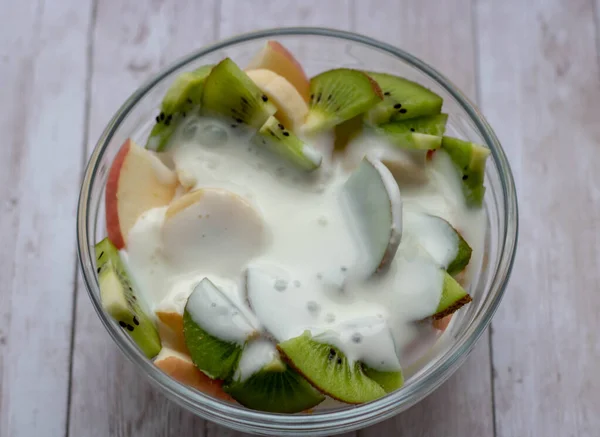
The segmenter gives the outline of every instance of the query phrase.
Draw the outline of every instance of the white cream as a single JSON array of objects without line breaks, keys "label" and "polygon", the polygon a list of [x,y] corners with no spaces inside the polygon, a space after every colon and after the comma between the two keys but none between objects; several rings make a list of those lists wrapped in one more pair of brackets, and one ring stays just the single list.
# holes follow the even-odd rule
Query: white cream
[{"label": "white cream", "polygon": [[273,343],[267,339],[258,338],[248,343],[243,351],[237,368],[234,374],[234,380],[242,382],[248,379],[249,377],[258,372],[266,366],[274,361],[279,359],[278,353]]},{"label": "white cream", "polygon": [[458,253],[459,237],[449,223],[436,217],[427,214],[419,213],[406,213],[404,219],[404,226],[405,238],[413,238],[441,267],[447,268],[451,262],[455,259]]},{"label": "white cream", "polygon": [[[334,163],[325,158],[321,169],[309,175],[296,172],[274,157],[250,144],[247,134],[220,124],[219,142],[205,141],[197,132],[206,132],[205,128],[188,129],[188,138],[179,137],[171,153],[178,176],[192,189],[215,188],[228,190],[244,198],[262,219],[266,238],[247,238],[249,230],[244,230],[222,250],[219,237],[189,245],[197,225],[196,220],[183,220],[177,227],[178,239],[169,240],[168,250],[164,242],[165,208],[152,210],[142,215],[128,236],[127,259],[133,276],[153,308],[182,313],[186,298],[203,278],[207,278],[235,302],[243,304],[246,297],[264,330],[280,341],[297,336],[308,330],[321,341],[330,342],[341,349],[351,360],[359,360],[376,369],[390,370],[415,360],[410,356],[416,341],[424,337],[422,325],[413,323],[435,312],[441,295],[443,277],[439,260],[452,256],[444,241],[430,242],[441,230],[427,221],[411,225],[410,215],[423,213],[442,217],[454,226],[473,247],[473,255],[469,270],[471,274],[480,268],[485,230],[484,212],[466,209],[460,179],[447,154],[438,150],[430,162],[425,163],[424,156],[401,152],[367,136],[359,136],[352,142],[347,161]],[[351,274],[362,261],[361,244],[350,222],[348,210],[341,199],[342,188],[360,156],[362,144],[375,144],[374,151],[390,165],[399,160],[396,171],[405,165],[416,172],[410,183],[400,183],[403,205],[404,235],[394,259],[386,273],[369,279]],[[256,347],[239,375],[245,377],[251,373],[268,359],[267,348]],[[219,335],[240,340],[223,325]],[[327,135],[322,135],[315,145],[324,152]],[[229,222],[238,230],[245,226],[238,220]],[[184,262],[173,262],[177,253],[184,254]],[[357,334],[370,341],[356,342]],[[196,123],[214,123],[205,119]],[[229,254],[236,260],[230,264]]]},{"label": "white cream", "polygon": [[238,294],[227,295],[228,293],[218,288],[209,280],[204,278],[194,289],[187,302],[186,309],[193,321],[204,329],[208,334],[225,341],[237,343],[241,345],[245,343],[247,339],[256,334],[260,327],[256,325],[240,303],[236,303]]}]

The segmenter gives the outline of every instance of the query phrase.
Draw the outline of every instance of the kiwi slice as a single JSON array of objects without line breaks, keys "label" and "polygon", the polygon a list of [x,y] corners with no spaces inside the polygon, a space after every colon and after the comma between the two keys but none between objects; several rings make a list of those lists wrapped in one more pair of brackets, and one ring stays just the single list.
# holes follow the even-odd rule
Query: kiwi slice
[{"label": "kiwi slice", "polygon": [[257,135],[253,137],[253,142],[260,146],[265,146],[292,164],[299,169],[310,172],[316,169],[321,165],[323,157],[321,153],[311,146],[305,143],[301,140],[292,132],[285,128],[283,124],[273,116],[270,116],[265,123],[260,129]]},{"label": "kiwi slice", "polygon": [[441,145],[448,114],[438,114],[436,115],[419,117],[414,119],[404,120],[386,123],[375,128],[376,132],[386,137],[390,142],[399,147],[412,149],[427,150],[438,149]]},{"label": "kiwi slice", "polygon": [[104,308],[118,323],[140,348],[148,358],[153,358],[161,351],[161,343],[157,329],[152,320],[143,309],[142,304],[128,276],[117,249],[108,238],[106,238],[95,245],[95,250],[101,301]]},{"label": "kiwi slice", "polygon": [[310,109],[304,126],[305,132],[314,132],[328,129],[367,111],[382,100],[381,90],[375,81],[361,71],[351,69],[341,68],[324,72],[312,78],[310,82]]},{"label": "kiwi slice", "polygon": [[449,155],[458,168],[462,178],[462,183],[463,191],[467,204],[471,206],[481,206],[485,192],[484,180],[486,159],[490,154],[490,150],[483,146],[467,141],[445,136],[442,140],[442,147]]},{"label": "kiwi slice", "polygon": [[231,120],[231,127],[236,127],[240,124],[245,124],[259,130],[271,115],[275,114],[277,108],[252,80],[230,58],[226,58],[215,66],[207,77],[202,98],[202,107],[207,114],[221,116]]},{"label": "kiwi slice", "polygon": [[444,277],[442,295],[436,311],[432,317],[435,320],[441,319],[446,316],[451,314],[472,301],[471,296],[466,291],[448,272],[445,272]]},{"label": "kiwi slice", "polygon": [[205,277],[196,287],[189,297],[185,307],[183,321],[185,342],[193,362],[200,370],[213,379],[227,379],[232,376],[241,354],[246,341],[256,335],[256,329],[251,321],[245,315],[243,310],[209,280]]},{"label": "kiwi slice", "polygon": [[414,232],[420,246],[427,251],[436,263],[444,268],[451,275],[455,275],[459,273],[468,265],[472,253],[472,249],[459,232],[447,221],[440,217],[422,213],[407,213],[404,217],[404,222],[407,232]]},{"label": "kiwi slice", "polygon": [[393,120],[398,120],[414,118],[422,116],[439,114],[441,111],[443,100],[440,96],[436,94],[419,84],[404,78],[384,73],[367,72],[379,85],[384,96],[384,100],[368,112],[365,117],[367,122],[374,125],[378,125]]},{"label": "kiwi slice", "polygon": [[[275,349],[271,360],[254,373],[248,376],[242,377],[238,369],[233,379],[223,387],[224,391],[231,395],[235,400],[246,407],[258,410],[279,413],[297,413],[312,408],[322,402],[326,398],[299,374],[280,359]],[[250,343],[244,351],[240,360],[240,367],[253,365],[252,361],[256,361],[256,357],[252,356],[254,343]]]},{"label": "kiwi slice", "polygon": [[321,391],[333,398],[346,403],[357,404],[371,401],[384,396],[386,392],[382,386],[367,376],[361,363],[357,362],[350,362],[340,350],[333,346],[313,340],[308,330],[302,335],[278,344],[278,348],[290,365]]},{"label": "kiwi slice", "polygon": [[364,372],[366,376],[374,381],[378,384],[384,389],[387,394],[398,389],[402,386],[404,382],[403,373],[400,371],[381,371],[373,369],[367,366],[364,366]]},{"label": "kiwi slice", "polygon": [[191,72],[184,72],[177,77],[167,91],[161,103],[161,112],[156,118],[156,123],[150,133],[147,142],[146,147],[153,150],[159,151],[163,151],[172,135],[181,121],[188,114],[197,110],[200,106],[205,80],[213,67],[212,65],[205,65]]}]

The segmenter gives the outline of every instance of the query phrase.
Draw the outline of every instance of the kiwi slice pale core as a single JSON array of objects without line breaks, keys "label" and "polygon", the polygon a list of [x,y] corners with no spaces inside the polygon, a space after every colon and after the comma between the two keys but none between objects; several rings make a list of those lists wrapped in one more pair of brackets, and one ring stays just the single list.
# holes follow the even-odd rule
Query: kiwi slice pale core
[{"label": "kiwi slice pale core", "polygon": [[232,127],[236,127],[241,124],[245,124],[259,130],[270,116],[274,115],[277,110],[275,106],[246,73],[241,70],[230,58],[226,58],[212,69],[206,80],[202,100],[203,111],[210,115],[215,115],[223,117],[230,121]]},{"label": "kiwi slice pale core", "polygon": [[172,135],[175,131],[177,127],[188,114],[198,110],[201,104],[201,99],[204,87],[205,80],[213,67],[212,65],[207,65],[190,72],[185,72],[179,75],[170,86],[162,100],[160,113],[156,118],[156,122],[149,135],[146,146],[147,148],[158,151],[163,151],[166,147]]},{"label": "kiwi slice pale core", "polygon": [[367,122],[374,125],[378,125],[393,120],[400,120],[419,117],[421,116],[437,114],[441,112],[443,101],[441,97],[419,84],[398,76],[384,73],[365,72],[378,83],[382,91],[384,97],[383,101],[376,106],[366,114],[365,118]]},{"label": "kiwi slice pale core", "polygon": [[452,160],[458,168],[462,181],[462,186],[467,205],[478,207],[482,205],[485,190],[484,181],[486,160],[490,154],[490,150],[485,147],[471,142],[444,136],[442,140],[442,149],[446,151]]},{"label": "kiwi slice pale core", "polygon": [[258,145],[267,147],[273,152],[277,154],[289,162],[297,168],[301,170],[310,172],[316,169],[321,165],[323,157],[321,153],[311,146],[301,140],[292,132],[284,127],[285,126],[272,115],[261,128],[256,136],[253,137],[253,142]]},{"label": "kiwi slice pale core", "polygon": [[152,320],[143,309],[143,305],[128,276],[117,249],[106,237],[105,239],[96,244],[95,248],[100,296],[103,307],[118,323],[140,348],[148,358],[152,358],[160,352],[161,344],[157,329]]},{"label": "kiwi slice pale core", "polygon": [[310,334],[307,330],[303,335],[278,344],[278,348],[287,362],[322,392],[333,398],[346,403],[357,404],[372,401],[385,395],[386,391],[380,384],[368,377],[364,370],[363,365],[359,362],[350,362],[343,353],[333,346],[313,340]]},{"label": "kiwi slice pale core", "polygon": [[304,127],[305,132],[314,132],[328,129],[367,111],[382,100],[381,90],[375,81],[361,71],[344,68],[325,71],[310,80],[310,109]]},{"label": "kiwi slice pale core", "polygon": [[301,375],[278,358],[273,361],[244,381],[234,380],[224,385],[223,389],[237,401],[248,408],[264,411],[279,413],[297,413],[312,408],[322,402],[326,398],[308,382]]}]

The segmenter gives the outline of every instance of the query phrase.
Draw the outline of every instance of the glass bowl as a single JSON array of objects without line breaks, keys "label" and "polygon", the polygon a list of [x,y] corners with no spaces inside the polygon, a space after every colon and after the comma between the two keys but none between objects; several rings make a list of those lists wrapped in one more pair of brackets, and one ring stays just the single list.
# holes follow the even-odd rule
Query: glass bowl
[{"label": "glass bowl", "polygon": [[[514,258],[518,231],[517,200],[512,174],[504,152],[492,129],[479,111],[447,78],[417,58],[395,47],[354,33],[318,28],[286,28],[260,31],[239,36],[205,47],[165,68],[135,91],[114,115],[98,141],[89,161],[82,184],[78,207],[78,253],[86,286],[93,305],[105,328],[123,352],[160,391],[180,405],[198,415],[231,428],[266,435],[325,435],[346,432],[376,423],[407,409],[431,393],[453,374],[468,355],[490,322],[503,296]],[[297,56],[309,77],[323,70],[341,67],[386,71],[407,77],[426,86],[444,98],[444,112],[449,113],[448,132],[452,135],[487,145],[492,153],[486,169],[485,183],[487,187],[485,198],[488,226],[483,265],[472,277],[470,289],[474,301],[456,314],[450,326],[424,358],[410,370],[404,387],[378,400],[363,405],[316,411],[311,414],[282,415],[250,410],[234,404],[222,402],[177,382],[153,365],[102,308],[92,246],[105,236],[103,196],[108,169],[122,143],[130,137],[143,145],[164,93],[176,75],[204,64],[215,63],[228,56],[242,66],[270,39],[277,39]]]}]

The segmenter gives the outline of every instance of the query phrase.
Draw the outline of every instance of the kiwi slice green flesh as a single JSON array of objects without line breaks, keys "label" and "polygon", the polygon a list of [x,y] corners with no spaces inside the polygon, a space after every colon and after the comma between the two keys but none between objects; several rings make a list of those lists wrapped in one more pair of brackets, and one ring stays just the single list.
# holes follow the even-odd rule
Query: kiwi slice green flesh
[{"label": "kiwi slice green flesh", "polygon": [[290,365],[306,378],[309,382],[322,392],[339,401],[352,404],[357,404],[372,401],[385,395],[385,391],[380,384],[369,378],[366,374],[361,363],[357,362],[351,363],[342,352],[332,346],[314,341],[307,330],[303,335],[278,344],[278,348]]},{"label": "kiwi slice green flesh", "polygon": [[441,112],[443,101],[441,97],[419,84],[404,78],[384,73],[365,72],[378,83],[384,96],[384,100],[367,113],[365,117],[366,121],[371,124],[378,125],[393,120],[399,120],[437,114]]},{"label": "kiwi slice green flesh", "polygon": [[458,238],[458,248],[457,253],[455,257],[450,263],[446,269],[449,274],[454,276],[464,270],[470,261],[472,253],[472,249],[466,241],[459,232],[448,223],[449,226],[452,227]]},{"label": "kiwi slice green flesh", "polygon": [[177,127],[188,114],[198,110],[201,104],[201,99],[204,87],[205,80],[213,67],[212,65],[205,65],[191,72],[185,72],[177,77],[167,91],[162,101],[160,114],[156,118],[156,122],[151,131],[147,140],[146,147],[152,150],[161,151],[165,150],[172,135],[175,131]]},{"label": "kiwi slice green flesh", "polygon": [[361,71],[342,68],[324,72],[312,78],[310,82],[310,109],[304,127],[305,132],[314,132],[328,129],[367,111],[382,100],[381,90],[375,81]]},{"label": "kiwi slice green flesh", "polygon": [[433,315],[433,319],[440,319],[455,312],[463,306],[472,301],[471,297],[461,285],[447,272],[445,272],[444,277],[442,295],[436,311]]},{"label": "kiwi slice green flesh", "polygon": [[425,116],[417,118],[386,123],[375,128],[376,132],[386,137],[390,142],[399,147],[406,148],[424,150],[430,150],[440,148],[448,116],[447,114],[436,114],[438,115]]},{"label": "kiwi slice green flesh", "polygon": [[141,301],[128,276],[117,249],[106,237],[95,246],[100,294],[103,307],[118,323],[139,347],[147,357],[152,358],[160,352],[161,344],[158,332],[153,322],[144,310]]},{"label": "kiwi slice green flesh", "polygon": [[[200,370],[213,379],[227,379],[231,377],[240,357],[246,340],[255,335],[255,329],[250,321],[245,318],[242,310],[213,284],[210,280],[205,278],[196,287],[189,297],[185,307],[183,321],[185,342],[193,362]],[[227,338],[222,339],[223,335],[212,335],[216,332],[220,333],[227,332]],[[211,333],[206,331],[211,329]]]},{"label": "kiwi slice green flesh", "polygon": [[470,142],[450,137],[444,136],[442,140],[442,149],[446,151],[459,170],[462,180],[462,186],[467,205],[478,207],[482,205],[485,190],[484,181],[486,160],[490,154],[490,150],[480,145]]},{"label": "kiwi slice green flesh", "polygon": [[225,59],[215,66],[206,79],[202,101],[203,110],[209,115],[221,116],[231,121],[232,127],[241,124],[245,124],[259,130],[267,120],[271,116],[277,111],[276,107],[252,80],[229,58]]},{"label": "kiwi slice green flesh", "polygon": [[311,146],[305,143],[292,132],[285,128],[283,124],[272,115],[261,128],[256,136],[253,137],[253,142],[259,146],[266,146],[270,150],[289,162],[298,169],[310,172],[316,169],[321,165],[323,157],[321,153]]},{"label": "kiwi slice green flesh", "polygon": [[297,413],[315,407],[326,398],[298,373],[278,358],[271,362],[245,380],[233,380],[222,387],[230,395],[238,402],[248,408],[275,413]]},{"label": "kiwi slice green flesh", "polygon": [[366,366],[364,366],[364,371],[367,376],[378,384],[384,389],[387,394],[402,387],[404,382],[403,373],[400,371],[382,371],[376,370]]}]

